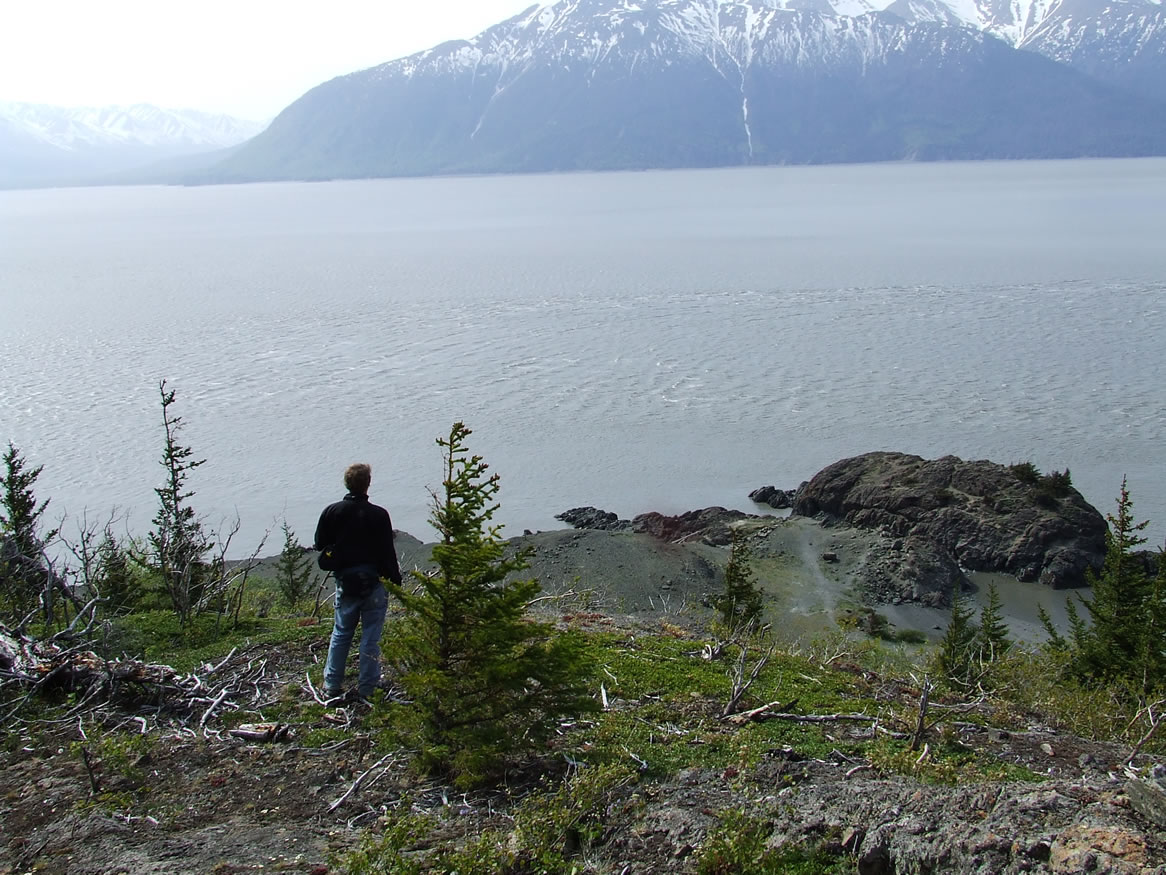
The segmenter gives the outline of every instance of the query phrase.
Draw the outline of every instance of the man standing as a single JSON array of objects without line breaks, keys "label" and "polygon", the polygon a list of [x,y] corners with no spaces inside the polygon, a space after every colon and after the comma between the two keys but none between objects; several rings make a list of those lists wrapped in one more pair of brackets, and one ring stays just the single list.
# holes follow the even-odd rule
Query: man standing
[{"label": "man standing", "polygon": [[379,642],[386,615],[387,594],[380,578],[387,578],[399,585],[402,579],[394,544],[393,528],[388,510],[369,502],[368,491],[371,481],[371,467],[363,463],[350,465],[343,476],[348,493],[343,499],[328,506],[321,514],[315,534],[315,549],[331,554],[333,572],[337,584],[334,623],[324,674],[324,693],[329,699],[341,696],[346,663],[357,623],[362,627],[359,655],[358,694],[364,698],[371,697],[381,679]]}]

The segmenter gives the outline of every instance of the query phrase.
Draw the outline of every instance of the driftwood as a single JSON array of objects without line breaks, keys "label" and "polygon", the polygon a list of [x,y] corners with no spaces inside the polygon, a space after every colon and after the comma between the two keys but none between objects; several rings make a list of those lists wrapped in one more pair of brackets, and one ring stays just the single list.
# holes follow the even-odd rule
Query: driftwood
[{"label": "driftwood", "polygon": [[243,724],[228,731],[228,735],[250,741],[265,743],[287,741],[291,736],[291,727],[285,724],[277,723],[263,723],[261,724]]}]

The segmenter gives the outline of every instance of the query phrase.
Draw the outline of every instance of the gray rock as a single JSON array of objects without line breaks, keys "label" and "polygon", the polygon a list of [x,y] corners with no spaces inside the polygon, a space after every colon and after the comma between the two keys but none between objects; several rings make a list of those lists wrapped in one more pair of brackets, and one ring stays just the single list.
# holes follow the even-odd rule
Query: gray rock
[{"label": "gray rock", "polygon": [[792,510],[796,514],[843,522],[863,528],[882,530],[889,536],[929,543],[958,566],[969,570],[1002,572],[1057,588],[1083,586],[1087,568],[1099,569],[1105,553],[1106,520],[1073,488],[1047,479],[1026,483],[1011,468],[988,461],[966,461],[950,455],[934,461],[899,453],[877,452],[838,461],[819,472],[799,491]]},{"label": "gray rock", "polygon": [[609,512],[590,506],[572,508],[554,516],[555,518],[567,523],[575,528],[611,531],[625,531],[631,529],[631,522],[619,519],[615,513]]},{"label": "gray rock", "polygon": [[655,512],[638,515],[631,522],[631,531],[648,534],[670,543],[683,543],[697,541],[717,546],[724,546],[731,543],[733,524],[748,519],[762,519],[758,516],[719,507],[710,507],[669,517]]},{"label": "gray rock", "polygon": [[786,509],[791,507],[797,490],[783,490],[771,485],[758,488],[749,493],[749,499],[760,504],[765,504],[776,509]]},{"label": "gray rock", "polygon": [[1147,778],[1138,778],[1130,781],[1126,787],[1126,792],[1135,811],[1160,828],[1166,829],[1166,784],[1162,781],[1152,776]]}]

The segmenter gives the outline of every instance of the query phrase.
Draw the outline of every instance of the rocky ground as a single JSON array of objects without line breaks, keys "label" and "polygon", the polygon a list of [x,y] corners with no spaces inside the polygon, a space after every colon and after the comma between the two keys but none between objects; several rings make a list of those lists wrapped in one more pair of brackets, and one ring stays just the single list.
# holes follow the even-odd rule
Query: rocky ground
[{"label": "rocky ground", "polygon": [[[120,731],[89,725],[30,726],[0,757],[0,872],[146,875],[150,873],[341,872],[336,857],[402,807],[434,812],[450,834],[468,836],[507,823],[508,797],[500,792],[462,794],[412,776],[402,755],[383,758],[371,749],[363,705],[325,710],[315,725],[300,725],[283,741],[262,743],[231,737],[215,719],[183,730],[156,718],[122,714]],[[1153,821],[1154,807],[1132,800],[1126,748],[1087,742],[1036,724],[1014,732],[959,722],[945,743],[955,743],[1032,776],[1027,780],[946,785],[923,784],[840,753],[810,759],[789,748],[773,748],[755,764],[729,769],[688,768],[668,778],[629,785],[608,807],[602,837],[580,856],[580,872],[620,873],[693,872],[697,853],[725,809],[739,808],[766,822],[770,844],[806,841],[831,843],[861,873],[955,872],[1166,873],[1166,824]],[[289,648],[256,650],[244,657],[269,661],[261,696],[268,701],[311,696],[301,679],[324,647],[322,638]],[[739,730],[714,719],[722,702],[693,698],[684,721],[669,727],[679,745],[707,743],[710,732],[731,733]],[[839,723],[830,730],[839,747],[871,731],[870,725]],[[840,667],[888,696],[915,694],[852,668]],[[322,745],[302,743],[310,732],[337,728],[336,739]],[[83,730],[94,753],[88,765],[78,751]],[[510,790],[520,793],[533,776],[514,775]],[[562,773],[562,761],[552,757],[543,765],[549,774]],[[98,743],[101,732],[118,739],[118,750]],[[1146,776],[1154,761],[1142,758],[1137,769]],[[638,708],[639,702],[612,702],[614,708]]]}]

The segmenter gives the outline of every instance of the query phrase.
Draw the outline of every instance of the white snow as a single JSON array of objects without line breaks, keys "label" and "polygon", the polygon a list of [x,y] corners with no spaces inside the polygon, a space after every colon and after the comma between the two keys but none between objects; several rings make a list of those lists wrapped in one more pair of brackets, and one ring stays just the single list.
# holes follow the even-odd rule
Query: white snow
[{"label": "white snow", "polygon": [[260,132],[267,122],[257,122],[188,110],[163,109],[147,104],[128,106],[69,108],[27,103],[0,103],[0,117],[16,129],[49,145],[68,151],[89,147],[116,146],[183,146],[221,148],[238,144]]}]

